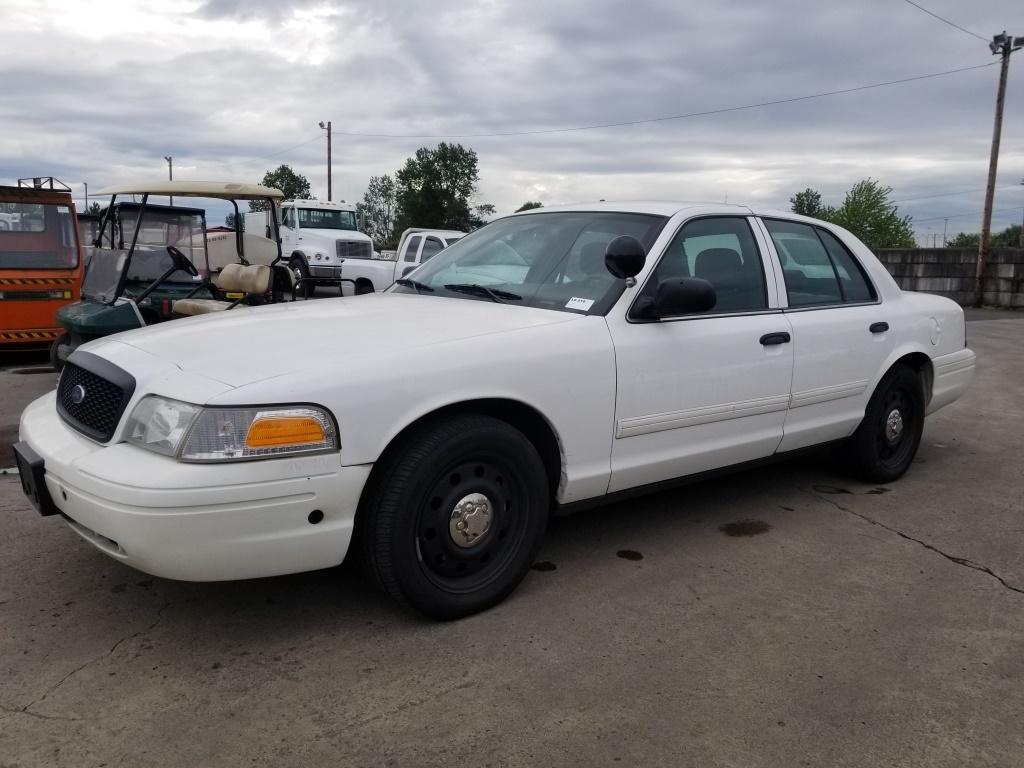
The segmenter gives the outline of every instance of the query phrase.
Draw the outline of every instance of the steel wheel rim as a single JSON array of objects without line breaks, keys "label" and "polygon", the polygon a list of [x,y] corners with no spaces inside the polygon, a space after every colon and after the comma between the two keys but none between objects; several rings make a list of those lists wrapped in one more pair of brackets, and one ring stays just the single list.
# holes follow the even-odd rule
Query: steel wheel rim
[{"label": "steel wheel rim", "polygon": [[[427,579],[436,586],[450,593],[466,593],[485,587],[500,575],[518,550],[524,535],[524,515],[523,500],[527,498],[523,484],[502,460],[492,457],[485,459],[458,461],[437,476],[431,485],[420,506],[415,533],[417,554],[420,566]],[[476,537],[469,541],[456,526],[457,522],[469,522],[459,517],[457,508],[464,507],[470,498],[480,507],[480,497],[487,500],[488,521],[485,526],[478,521],[473,524]]]},{"label": "steel wheel rim", "polygon": [[888,390],[882,405],[881,414],[876,431],[876,449],[879,461],[887,467],[900,467],[908,460],[912,451],[915,437],[917,416],[912,398],[906,389],[900,387]]}]

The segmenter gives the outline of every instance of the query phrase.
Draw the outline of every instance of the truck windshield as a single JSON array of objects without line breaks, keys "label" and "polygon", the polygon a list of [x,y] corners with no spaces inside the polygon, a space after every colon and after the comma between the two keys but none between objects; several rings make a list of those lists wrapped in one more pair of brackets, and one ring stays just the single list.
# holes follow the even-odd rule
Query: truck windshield
[{"label": "truck windshield", "polygon": [[68,205],[7,202],[1,202],[0,207],[0,270],[75,269],[80,261],[75,218]]},{"label": "truck windshield", "polygon": [[392,286],[391,291],[506,303],[587,314],[604,314],[621,294],[626,282],[612,276],[605,266],[605,250],[612,240],[623,235],[635,237],[649,250],[667,221],[666,216],[598,211],[594,212],[555,212],[520,215],[497,220],[452,244],[409,275],[410,284]]},{"label": "truck windshield", "polygon": [[298,208],[298,219],[300,228],[311,228],[345,230],[353,231],[357,230],[355,214],[350,211],[310,208]]}]

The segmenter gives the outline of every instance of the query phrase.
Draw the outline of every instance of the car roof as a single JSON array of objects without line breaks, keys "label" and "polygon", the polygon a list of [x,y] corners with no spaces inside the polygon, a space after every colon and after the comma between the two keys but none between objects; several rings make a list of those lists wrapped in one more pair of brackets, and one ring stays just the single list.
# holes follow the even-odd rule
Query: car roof
[{"label": "car roof", "polygon": [[182,180],[133,183],[111,186],[99,191],[97,195],[145,194],[165,196],[217,198],[231,200],[246,200],[271,198],[277,200],[282,200],[284,196],[280,190],[262,185],[245,183]]},{"label": "car roof", "polygon": [[766,207],[706,201],[598,201],[600,202],[579,203],[537,208],[512,214],[517,216],[542,214],[546,212],[597,211],[649,214],[670,217],[680,213],[691,215],[711,215],[715,214],[730,215],[754,215],[771,218],[779,218],[817,224],[828,224],[819,220],[789,212]]}]

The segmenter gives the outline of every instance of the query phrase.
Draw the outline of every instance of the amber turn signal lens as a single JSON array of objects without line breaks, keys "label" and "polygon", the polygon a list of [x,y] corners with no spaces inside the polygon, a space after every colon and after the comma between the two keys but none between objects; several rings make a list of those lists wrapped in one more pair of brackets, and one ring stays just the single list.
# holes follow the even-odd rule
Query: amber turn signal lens
[{"label": "amber turn signal lens", "polygon": [[249,428],[246,439],[246,446],[252,449],[280,447],[324,442],[326,438],[323,427],[316,419],[309,417],[286,416],[284,417],[269,417],[257,418]]}]

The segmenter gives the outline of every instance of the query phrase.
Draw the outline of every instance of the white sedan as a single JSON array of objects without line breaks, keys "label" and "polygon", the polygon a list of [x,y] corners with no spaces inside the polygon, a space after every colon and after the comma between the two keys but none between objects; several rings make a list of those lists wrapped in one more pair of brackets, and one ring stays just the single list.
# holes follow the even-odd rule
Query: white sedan
[{"label": "white sedan", "polygon": [[242,579],[331,567],[354,550],[385,592],[430,616],[450,619],[484,609],[506,597],[524,577],[539,547],[551,511],[609,500],[726,467],[745,465],[825,443],[841,442],[847,468],[872,482],[892,482],[907,470],[917,452],[925,416],[960,397],[974,375],[975,355],[966,345],[964,313],[953,301],[902,291],[870,251],[847,231],[813,219],[738,206],[653,203],[605,204],[538,209],[497,220],[453,245],[382,294],[248,308],[133,331],[84,345],[69,358],[56,391],[32,403],[22,415],[17,453],[25,490],[43,514],[58,514],[83,538],[114,559],[158,576],[188,580]]}]

